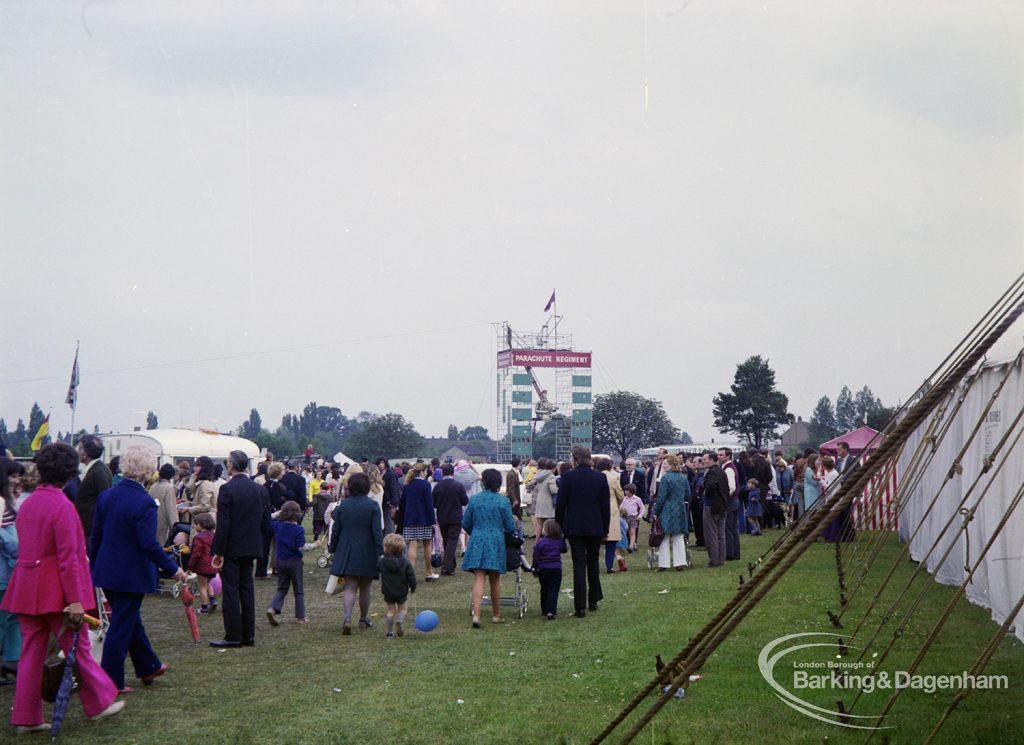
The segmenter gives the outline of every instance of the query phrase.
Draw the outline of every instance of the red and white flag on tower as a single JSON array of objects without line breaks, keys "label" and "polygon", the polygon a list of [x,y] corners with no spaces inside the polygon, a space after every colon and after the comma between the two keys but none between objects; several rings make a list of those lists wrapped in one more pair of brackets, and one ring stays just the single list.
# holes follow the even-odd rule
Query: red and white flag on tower
[{"label": "red and white flag on tower", "polygon": [[545,312],[549,311],[555,303],[556,297],[554,288],[552,294],[549,300],[544,309],[544,313]]}]

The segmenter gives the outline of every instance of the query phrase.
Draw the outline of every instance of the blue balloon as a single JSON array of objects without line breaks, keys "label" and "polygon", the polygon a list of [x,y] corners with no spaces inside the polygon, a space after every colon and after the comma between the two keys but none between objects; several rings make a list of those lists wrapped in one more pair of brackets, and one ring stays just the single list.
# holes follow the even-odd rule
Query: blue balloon
[{"label": "blue balloon", "polygon": [[423,610],[416,616],[415,623],[415,627],[418,631],[426,633],[434,630],[439,625],[439,617],[433,610]]}]

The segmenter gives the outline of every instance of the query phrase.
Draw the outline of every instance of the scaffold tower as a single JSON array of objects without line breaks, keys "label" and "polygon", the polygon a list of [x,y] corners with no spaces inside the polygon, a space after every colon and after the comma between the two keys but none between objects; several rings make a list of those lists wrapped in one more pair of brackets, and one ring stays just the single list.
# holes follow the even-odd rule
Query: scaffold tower
[{"label": "scaffold tower", "polygon": [[506,322],[495,324],[497,347],[496,371],[497,379],[496,423],[497,459],[503,462],[515,456],[525,459],[534,458],[533,443],[538,427],[550,422],[555,425],[555,458],[568,461],[573,446],[581,444],[591,448],[593,411],[592,386],[592,353],[574,349],[571,334],[562,333],[559,327],[562,319],[554,310],[538,332],[518,332]]}]

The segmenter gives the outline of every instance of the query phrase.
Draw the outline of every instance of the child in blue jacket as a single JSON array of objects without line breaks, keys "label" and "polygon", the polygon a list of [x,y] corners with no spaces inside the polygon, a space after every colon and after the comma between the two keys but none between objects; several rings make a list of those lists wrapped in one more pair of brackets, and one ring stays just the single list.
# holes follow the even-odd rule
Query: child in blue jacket
[{"label": "child in blue jacket", "polygon": [[276,543],[276,569],[278,581],[277,589],[266,612],[269,623],[273,626],[279,625],[278,618],[290,586],[294,589],[296,623],[306,623],[304,601],[302,552],[318,548],[321,544],[319,540],[308,544],[305,539],[305,531],[301,525],[302,511],[297,502],[290,500],[285,502],[281,509],[271,521],[271,527]]}]

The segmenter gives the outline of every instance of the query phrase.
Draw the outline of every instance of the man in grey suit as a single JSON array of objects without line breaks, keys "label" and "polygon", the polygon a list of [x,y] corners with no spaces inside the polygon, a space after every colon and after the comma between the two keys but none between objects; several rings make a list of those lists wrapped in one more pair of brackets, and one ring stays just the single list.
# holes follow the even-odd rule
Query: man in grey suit
[{"label": "man in grey suit", "polygon": [[81,482],[74,501],[83,529],[87,546],[91,537],[93,518],[99,494],[112,486],[112,474],[108,466],[100,459],[104,450],[104,445],[101,439],[93,433],[81,436],[77,446],[80,459],[85,468],[81,469]]}]

